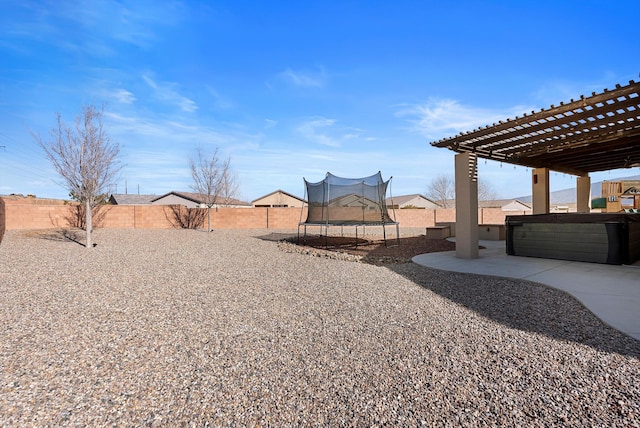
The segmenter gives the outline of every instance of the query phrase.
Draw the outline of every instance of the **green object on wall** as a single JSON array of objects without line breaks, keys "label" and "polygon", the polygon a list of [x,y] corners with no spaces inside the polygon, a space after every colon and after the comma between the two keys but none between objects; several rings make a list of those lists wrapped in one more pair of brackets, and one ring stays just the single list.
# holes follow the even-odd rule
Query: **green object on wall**
[{"label": "green object on wall", "polygon": [[591,200],[591,207],[592,209],[599,208],[606,208],[606,198],[596,198]]}]

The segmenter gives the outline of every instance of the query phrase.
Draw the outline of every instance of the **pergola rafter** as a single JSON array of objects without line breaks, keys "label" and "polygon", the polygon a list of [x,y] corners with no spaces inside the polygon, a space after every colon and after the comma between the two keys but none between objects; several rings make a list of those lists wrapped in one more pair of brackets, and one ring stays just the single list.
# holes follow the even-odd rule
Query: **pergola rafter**
[{"label": "pergola rafter", "polygon": [[511,119],[431,143],[435,147],[448,148],[459,153],[473,153],[482,158],[534,168],[545,168],[576,175],[585,175],[592,172],[640,166],[640,84],[631,80],[627,86],[616,85],[614,90],[605,89],[601,94],[594,93],[589,97],[585,97],[535,112]]}]

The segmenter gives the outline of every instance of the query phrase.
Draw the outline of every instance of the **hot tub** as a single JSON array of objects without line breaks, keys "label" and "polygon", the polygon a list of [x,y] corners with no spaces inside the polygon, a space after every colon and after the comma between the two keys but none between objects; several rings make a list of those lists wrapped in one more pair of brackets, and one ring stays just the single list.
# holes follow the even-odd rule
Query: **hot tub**
[{"label": "hot tub", "polygon": [[632,264],[640,259],[640,214],[612,213],[560,213],[552,214],[506,216],[507,235],[506,244],[507,254],[512,255],[589,262],[611,264]]}]

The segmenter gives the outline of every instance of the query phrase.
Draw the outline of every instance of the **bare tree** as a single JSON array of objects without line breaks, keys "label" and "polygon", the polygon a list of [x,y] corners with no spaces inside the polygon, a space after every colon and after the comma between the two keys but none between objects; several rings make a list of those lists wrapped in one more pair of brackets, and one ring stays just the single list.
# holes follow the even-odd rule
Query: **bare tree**
[{"label": "bare tree", "polygon": [[488,182],[484,180],[478,180],[478,201],[494,201],[499,198],[497,193],[494,189],[492,185]]},{"label": "bare tree", "polygon": [[239,182],[236,174],[230,167],[230,159],[227,159],[223,167],[222,179],[220,189],[220,202],[222,205],[229,206],[238,197],[239,191]]},{"label": "bare tree", "polygon": [[200,147],[196,151],[197,159],[191,158],[189,160],[193,182],[192,189],[204,198],[204,202],[208,209],[208,230],[211,231],[211,208],[221,201],[225,198],[229,198],[232,191],[237,191],[237,186],[234,190],[235,177],[230,169],[230,157],[223,162],[218,158],[218,148],[210,155],[205,154]]},{"label": "bare tree", "polygon": [[82,115],[77,117],[73,126],[69,126],[63,123],[61,115],[57,113],[57,127],[51,130],[49,139],[45,141],[37,134],[32,135],[45,152],[47,157],[53,165],[72,197],[85,205],[86,248],[92,248],[91,236],[92,228],[92,211],[104,197],[105,188],[115,177],[121,167],[117,161],[119,153],[119,145],[108,136],[103,127],[103,107],[97,108],[91,105],[82,106]]},{"label": "bare tree", "polygon": [[165,209],[165,217],[176,227],[187,229],[197,229],[203,227],[206,214],[201,208],[189,208],[178,205],[170,205],[170,213]]},{"label": "bare tree", "polygon": [[448,208],[449,201],[455,198],[455,183],[453,177],[446,175],[440,175],[433,179],[427,188],[426,195],[429,198],[439,202],[443,208]]}]

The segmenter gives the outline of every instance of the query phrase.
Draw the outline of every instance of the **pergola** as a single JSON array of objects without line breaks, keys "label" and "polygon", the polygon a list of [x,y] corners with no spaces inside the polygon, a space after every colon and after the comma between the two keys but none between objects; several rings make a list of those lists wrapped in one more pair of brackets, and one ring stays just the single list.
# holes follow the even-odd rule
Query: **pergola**
[{"label": "pergola", "polygon": [[590,184],[589,173],[640,166],[640,83],[631,80],[627,86],[616,85],[616,89],[608,90],[575,100],[535,112],[512,119],[430,143],[435,147],[448,148],[458,153],[456,157],[456,231],[458,243],[457,256],[470,258],[477,257],[477,157],[532,168],[533,213],[549,213],[549,169],[578,176],[577,187],[578,211],[589,212],[589,194]]}]

